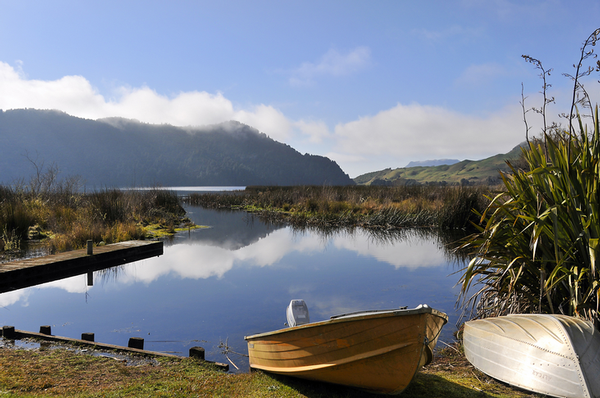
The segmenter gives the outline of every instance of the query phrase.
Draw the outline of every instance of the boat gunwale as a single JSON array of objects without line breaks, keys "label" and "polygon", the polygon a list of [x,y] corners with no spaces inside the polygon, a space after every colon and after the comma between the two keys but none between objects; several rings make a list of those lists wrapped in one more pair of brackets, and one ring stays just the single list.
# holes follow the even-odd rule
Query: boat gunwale
[{"label": "boat gunwale", "polygon": [[300,330],[324,326],[333,324],[358,321],[368,319],[372,319],[394,317],[399,317],[413,315],[429,314],[440,317],[444,320],[442,326],[447,323],[449,317],[445,313],[427,306],[420,306],[413,309],[398,309],[376,310],[352,313],[333,316],[329,319],[323,321],[315,322],[293,327],[280,329],[273,331],[256,334],[243,337],[248,341],[270,336],[294,332]]}]

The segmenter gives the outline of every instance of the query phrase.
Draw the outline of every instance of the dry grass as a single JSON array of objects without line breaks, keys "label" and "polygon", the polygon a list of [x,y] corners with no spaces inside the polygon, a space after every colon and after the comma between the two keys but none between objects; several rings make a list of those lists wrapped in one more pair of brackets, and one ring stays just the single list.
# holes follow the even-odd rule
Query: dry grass
[{"label": "dry grass", "polygon": [[63,192],[48,192],[37,194],[15,188],[0,187],[0,252],[13,249],[20,245],[20,241],[28,239],[32,229],[40,231],[51,252],[62,252],[85,247],[87,240],[109,244],[128,240],[143,239],[151,233],[146,226],[151,224],[172,232],[185,221],[185,212],[180,203],[176,193],[158,189],[143,191],[126,191],[111,189],[89,193],[71,192],[68,196]]}]

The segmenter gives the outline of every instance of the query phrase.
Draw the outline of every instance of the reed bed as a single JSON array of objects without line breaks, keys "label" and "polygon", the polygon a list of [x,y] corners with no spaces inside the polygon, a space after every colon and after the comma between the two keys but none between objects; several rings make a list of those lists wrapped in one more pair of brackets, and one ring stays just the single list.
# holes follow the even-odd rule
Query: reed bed
[{"label": "reed bed", "polygon": [[249,187],[240,192],[226,193],[192,194],[183,200],[187,203],[212,208],[242,209],[259,213],[262,217],[272,221],[286,221],[296,226],[341,227],[360,227],[383,229],[410,227],[434,227],[444,229],[465,229],[478,220],[472,209],[483,211],[488,202],[484,194],[489,192],[490,187],[448,186],[418,185],[414,186],[382,187],[378,186],[320,186],[266,187]]},{"label": "reed bed", "polygon": [[154,189],[145,191],[110,189],[105,189],[89,193],[82,193],[75,190],[66,190],[63,186],[55,190],[34,191],[21,185],[14,187],[0,186],[0,252],[10,250],[20,250],[21,241],[33,239],[38,240],[43,239],[48,245],[51,252],[72,250],[85,247],[87,240],[93,240],[95,244],[106,244],[135,239],[143,239],[148,235],[147,226],[154,225],[171,230],[183,221],[185,213],[176,194],[167,190]]}]

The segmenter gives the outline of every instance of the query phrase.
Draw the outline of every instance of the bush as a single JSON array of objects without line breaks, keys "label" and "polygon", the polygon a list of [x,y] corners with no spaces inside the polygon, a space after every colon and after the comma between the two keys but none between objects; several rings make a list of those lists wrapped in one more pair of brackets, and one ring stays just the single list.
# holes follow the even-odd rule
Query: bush
[{"label": "bush", "polygon": [[[540,140],[532,142],[522,152],[528,166],[521,169],[512,168],[512,175],[503,175],[503,184],[506,191],[496,195],[481,216],[484,223],[479,233],[470,236],[461,248],[472,249],[473,257],[461,278],[463,305],[476,309],[476,315],[482,317],[524,312],[561,313],[599,321],[600,267],[600,210],[599,206],[600,180],[600,123],[597,105],[593,112],[591,133],[585,125],[581,115],[577,114],[579,133],[560,129],[555,127]],[[600,34],[597,29],[584,44],[574,86],[574,99],[582,86],[578,83],[580,62],[594,52],[586,50],[586,46],[595,44]],[[475,283],[483,286],[473,295],[468,298],[467,293]],[[584,105],[590,102],[583,90]]]}]

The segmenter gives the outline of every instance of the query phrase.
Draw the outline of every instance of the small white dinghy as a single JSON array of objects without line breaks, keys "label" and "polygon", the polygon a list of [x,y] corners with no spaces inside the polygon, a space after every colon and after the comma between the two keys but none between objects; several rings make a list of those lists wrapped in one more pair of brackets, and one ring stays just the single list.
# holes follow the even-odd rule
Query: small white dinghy
[{"label": "small white dinghy", "polygon": [[523,389],[556,397],[600,397],[600,334],[594,327],[593,323],[578,318],[562,315],[534,314],[523,314],[497,317],[465,322],[463,341],[466,356],[473,366],[494,378]]}]

